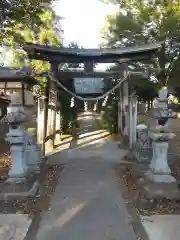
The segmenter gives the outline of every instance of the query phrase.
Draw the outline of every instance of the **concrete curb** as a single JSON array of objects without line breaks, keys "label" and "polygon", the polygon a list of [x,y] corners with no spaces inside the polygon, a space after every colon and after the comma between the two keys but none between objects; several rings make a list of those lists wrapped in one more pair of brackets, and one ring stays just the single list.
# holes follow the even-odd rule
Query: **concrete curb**
[{"label": "concrete curb", "polygon": [[30,197],[34,197],[38,190],[40,185],[38,180],[36,180],[33,184],[29,191],[25,192],[16,192],[12,193],[14,192],[6,193],[8,192],[2,193],[0,193],[0,200],[8,201],[9,200],[25,200]]}]

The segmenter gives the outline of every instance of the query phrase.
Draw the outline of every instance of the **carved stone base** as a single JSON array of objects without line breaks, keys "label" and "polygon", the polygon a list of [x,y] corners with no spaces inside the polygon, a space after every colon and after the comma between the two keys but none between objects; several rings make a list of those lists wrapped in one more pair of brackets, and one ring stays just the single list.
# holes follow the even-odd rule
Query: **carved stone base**
[{"label": "carved stone base", "polygon": [[36,193],[39,188],[39,182],[37,179],[38,174],[30,174],[27,179],[24,180],[24,182],[5,182],[2,187],[1,185],[0,194],[0,200],[24,200],[30,197],[33,197]]},{"label": "carved stone base", "polygon": [[156,185],[156,183],[171,184],[176,183],[176,179],[171,175],[167,173],[168,174],[161,174],[155,173],[150,169],[146,174],[145,178],[148,180],[149,180],[155,183]]},{"label": "carved stone base", "polygon": [[146,178],[141,178],[139,181],[139,185],[142,191],[142,193],[146,198],[151,199],[161,199],[165,198],[170,199],[180,199],[180,190],[178,189],[178,185],[176,181],[169,183],[155,183],[155,182],[150,180]]},{"label": "carved stone base", "polygon": [[24,158],[24,150],[22,145],[20,143],[18,147],[18,145],[13,145],[12,144],[11,149],[12,165],[8,173],[9,177],[8,181],[11,182],[24,182],[25,178],[26,180],[27,173],[27,169],[28,171],[27,165]]}]

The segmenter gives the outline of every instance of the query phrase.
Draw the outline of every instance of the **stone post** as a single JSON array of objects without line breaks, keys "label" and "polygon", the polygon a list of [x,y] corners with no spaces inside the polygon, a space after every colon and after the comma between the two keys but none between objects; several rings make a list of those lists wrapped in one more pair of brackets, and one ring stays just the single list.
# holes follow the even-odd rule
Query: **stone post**
[{"label": "stone post", "polygon": [[136,145],[136,134],[137,118],[137,100],[136,96],[131,96],[129,99],[129,145],[130,149],[133,149]]},{"label": "stone post", "polygon": [[140,163],[147,163],[149,159],[149,151],[150,147],[148,135],[148,129],[147,125],[143,124],[138,124],[136,128],[137,132],[137,141],[136,145],[135,154],[136,160]]},{"label": "stone post", "polygon": [[128,85],[128,81],[126,81],[122,83],[122,101],[121,118],[122,119],[121,126],[122,143],[122,147],[128,147],[129,143],[129,98],[128,93],[129,95]]},{"label": "stone post", "polygon": [[136,145],[137,137],[137,130],[136,132],[137,128],[136,130],[137,124],[137,117],[138,113],[137,108],[138,103],[137,96],[134,96],[133,101],[134,110],[133,113],[133,135],[132,139],[134,147]]},{"label": "stone post", "polygon": [[2,119],[2,121],[5,121],[9,123],[9,131],[7,134],[6,140],[9,141],[10,145],[11,156],[12,164],[11,168],[8,174],[9,175],[8,182],[22,182],[26,180],[28,167],[26,162],[25,151],[25,143],[24,145],[25,139],[25,131],[21,124],[27,120],[27,116],[25,112],[23,107],[20,105],[16,96],[12,95],[11,97],[11,101],[10,105],[7,109],[7,115],[5,119]]},{"label": "stone post", "polygon": [[28,172],[39,172],[40,170],[40,165],[42,158],[41,145],[37,144],[36,141],[35,137],[30,134],[27,132],[25,132],[25,140],[27,140],[23,143],[25,143],[25,157],[28,168]]},{"label": "stone post", "polygon": [[119,90],[119,95],[118,110],[118,130],[120,135],[121,135],[123,131],[122,116],[122,85],[120,85]]},{"label": "stone post", "polygon": [[47,136],[51,136],[50,144],[54,149],[54,145],[56,126],[56,109],[57,97],[57,93],[55,89],[54,90],[55,84],[53,83],[51,83],[51,87],[50,92],[49,101],[48,118],[48,132]]},{"label": "stone post", "polygon": [[151,129],[148,133],[149,138],[152,140],[152,146],[153,154],[151,162],[148,170],[144,177],[140,182],[144,184],[144,189],[147,196],[156,198],[157,197],[177,198],[179,194],[178,187],[176,180],[171,174],[171,171],[168,165],[168,158],[167,160],[168,152],[168,141],[174,138],[175,134],[171,132],[168,128],[167,122],[168,118],[175,118],[176,114],[172,110],[167,108],[167,96],[168,92],[166,87],[159,90],[159,96],[157,106],[157,111],[155,115],[158,121],[158,125]]},{"label": "stone post", "polygon": [[134,127],[133,120],[133,110],[134,110],[132,98],[131,96],[129,99],[129,148],[132,149],[133,147],[133,125]]},{"label": "stone post", "polygon": [[42,144],[43,142],[43,126],[42,122],[44,122],[44,99],[42,98],[38,98],[38,107],[37,122],[37,140],[39,144]]},{"label": "stone post", "polygon": [[61,119],[59,118],[61,118],[60,114],[60,110],[58,111],[56,111],[56,123],[55,132],[57,133],[55,137],[55,141],[56,141],[60,142],[61,140]]},{"label": "stone post", "polygon": [[[23,129],[21,129],[20,125],[16,124],[15,124],[9,128],[11,129],[7,135],[6,140],[10,142],[10,147],[11,155],[12,165],[8,174],[9,178],[8,177],[8,182],[24,182],[27,176],[26,174],[28,169],[26,162],[25,155],[24,142]],[[16,127],[16,131],[15,129]]]},{"label": "stone post", "polygon": [[128,139],[128,141],[129,141],[128,137],[129,139],[129,110],[128,112],[129,106],[129,96],[128,81],[125,81],[123,84],[123,99],[124,97],[123,101],[124,105],[123,103],[123,108],[125,120],[124,135],[124,137]]}]

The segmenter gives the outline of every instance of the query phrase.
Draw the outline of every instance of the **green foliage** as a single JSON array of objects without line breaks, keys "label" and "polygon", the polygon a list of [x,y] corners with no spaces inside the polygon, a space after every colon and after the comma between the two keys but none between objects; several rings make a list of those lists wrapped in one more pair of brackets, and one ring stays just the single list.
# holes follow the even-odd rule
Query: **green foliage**
[{"label": "green foliage", "polygon": [[[105,106],[100,109],[105,112],[104,113],[102,116],[102,119],[103,125],[111,134],[119,132],[118,131],[118,123],[117,125],[118,119],[118,102],[119,98],[118,89],[108,96],[108,99]],[[107,91],[116,85],[117,85],[118,81],[118,79],[111,78],[113,79],[105,79],[105,87],[104,91],[106,92]]]},{"label": "green foliage", "polygon": [[37,134],[37,129],[35,128],[29,128],[28,127],[27,132],[33,136],[35,136],[36,138]]},{"label": "green foliage", "polygon": [[154,81],[150,81],[147,79],[139,79],[138,81],[133,84],[132,89],[137,94],[139,98],[139,100],[146,102],[149,101],[153,101],[156,96],[157,98],[158,94],[158,87],[157,83],[152,82]]},{"label": "green foliage", "polygon": [[[147,43],[153,43],[158,41],[162,41],[163,45],[161,49],[153,59],[146,61],[137,62],[133,63],[134,69],[142,71],[148,70],[150,75],[149,79],[144,79],[140,77],[132,76],[130,80],[130,91],[135,92],[139,96],[140,100],[149,101],[153,100],[157,95],[158,88],[163,85],[176,86],[180,86],[179,76],[180,72],[179,63],[180,65],[180,5],[179,1],[152,1],[148,0],[145,4],[143,0],[107,0],[106,3],[119,4],[119,12],[113,15],[107,16],[106,23],[102,30],[102,34],[104,38],[103,46],[114,47],[140,46]],[[109,107],[105,109],[105,118],[111,131],[112,129],[116,129],[117,117],[117,98],[120,93],[114,93],[109,100]],[[120,65],[116,65],[109,70],[124,70],[122,64]],[[110,88],[114,83],[111,81],[106,82],[106,87]]]},{"label": "green foliage", "polygon": [[178,78],[180,71],[177,63],[179,62],[180,45],[179,41],[180,35],[180,5],[179,1],[147,1],[146,4],[140,0],[127,0],[119,2],[121,11],[115,15],[108,16],[106,24],[102,31],[104,36],[105,42],[104,44],[113,47],[124,47],[128,46],[141,45],[146,43],[150,43],[158,41],[163,41],[164,45],[155,58],[150,61],[146,62],[136,63],[137,66],[141,65],[145,69],[151,68],[153,77],[162,85],[168,84],[175,85],[179,84]]},{"label": "green foliage", "polygon": [[[77,63],[69,63],[65,65],[66,70],[69,68],[80,68],[81,66],[81,64]],[[78,49],[83,48],[79,46],[77,42],[71,42],[67,47],[69,48]]]},{"label": "green foliage", "polygon": [[[37,60],[28,60],[26,53],[20,49],[16,49],[15,45],[17,42],[23,44],[30,43],[41,44],[43,45],[48,44],[52,46],[61,46],[61,40],[59,36],[57,35],[56,30],[54,27],[54,23],[55,17],[53,10],[47,9],[41,11],[38,16],[41,22],[41,24],[40,25],[36,24],[32,29],[32,26],[24,25],[24,23],[18,23],[12,27],[13,35],[6,37],[5,36],[3,40],[6,42],[10,42],[12,45],[13,59],[12,66],[14,67],[21,68],[28,65],[28,66],[33,72],[37,74],[41,72],[46,72],[50,70],[50,66],[49,62],[45,61]],[[43,91],[46,84],[46,78],[38,77],[37,78],[41,81],[42,85],[43,86],[36,86],[35,90],[38,94],[42,94]],[[16,36],[20,36],[17,40]]]},{"label": "green foliage", "polygon": [[[72,127],[72,123],[76,118],[74,112],[74,107],[72,108],[70,108],[71,100],[71,95],[62,89],[60,89],[59,92],[60,109],[61,113],[61,130],[63,134],[71,133],[69,131]],[[73,83],[72,79],[66,79],[62,82],[69,90],[73,91]]]},{"label": "green foliage", "polygon": [[40,16],[40,15],[43,11],[49,7],[52,1],[50,0],[10,0],[12,1],[6,0],[2,0],[0,4],[0,8],[2,13],[1,18],[1,30],[0,40],[1,40],[8,37],[14,36],[15,40],[20,40],[19,37],[20,37],[15,30],[14,27],[18,25],[19,23],[30,28],[32,28],[32,26],[40,26],[42,22]]}]

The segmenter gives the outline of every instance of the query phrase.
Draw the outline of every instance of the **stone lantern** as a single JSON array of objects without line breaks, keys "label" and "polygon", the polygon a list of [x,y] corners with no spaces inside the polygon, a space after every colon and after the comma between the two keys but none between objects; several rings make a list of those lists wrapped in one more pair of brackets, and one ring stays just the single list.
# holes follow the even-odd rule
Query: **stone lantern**
[{"label": "stone lantern", "polygon": [[169,141],[175,137],[175,134],[171,132],[171,131],[168,127],[167,121],[171,118],[176,118],[177,114],[173,110],[168,108],[167,104],[168,100],[168,92],[167,87],[162,87],[159,91],[159,95],[157,104],[156,109],[155,117],[157,120],[157,125],[149,129],[148,135],[152,142],[152,148],[153,154],[149,169],[145,175],[143,179],[140,180],[140,183],[144,185],[144,189],[147,196],[156,198],[157,197],[161,197],[174,198],[179,197],[178,185],[176,179],[172,176],[170,168],[168,164],[168,151]]}]

